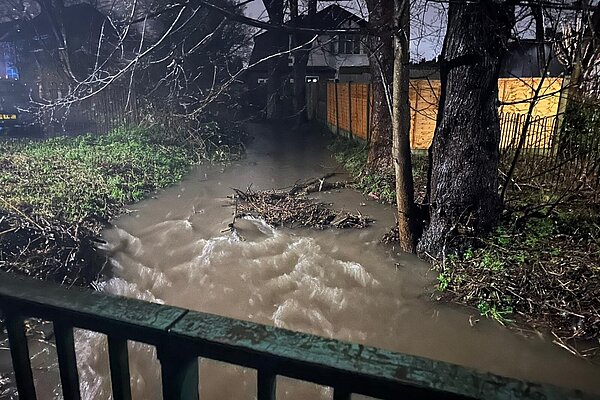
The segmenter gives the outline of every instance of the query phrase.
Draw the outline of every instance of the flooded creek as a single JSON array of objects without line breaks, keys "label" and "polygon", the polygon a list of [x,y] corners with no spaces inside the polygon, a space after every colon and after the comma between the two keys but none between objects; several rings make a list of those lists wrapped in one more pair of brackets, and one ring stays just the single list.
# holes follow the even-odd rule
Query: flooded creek
[{"label": "flooded creek", "polygon": [[[319,177],[330,172],[343,172],[325,149],[325,140],[315,134],[252,125],[253,140],[244,159],[227,166],[200,166],[190,173],[181,183],[131,207],[130,213],[114,221],[114,227],[103,232],[114,275],[105,284],[102,290],[112,293],[369,345],[455,363],[506,376],[582,389],[600,395],[600,366],[575,357],[542,337],[526,338],[489,320],[472,323],[480,318],[476,310],[436,302],[430,298],[437,276],[426,263],[411,255],[398,254],[378,242],[394,220],[392,207],[378,204],[349,189],[315,196],[346,210],[357,210],[377,220],[372,227],[361,230],[342,230],[274,229],[255,219],[237,220],[235,233],[222,232],[233,219],[229,196],[233,187],[263,189],[286,187],[301,179]],[[108,399],[111,391],[105,338],[99,334],[77,331],[77,349],[83,399]],[[201,399],[255,399],[256,372],[202,359],[200,376]],[[161,398],[160,375],[154,349],[137,343],[130,343],[130,357],[133,393],[136,400]],[[278,378],[278,399],[331,399],[330,389]],[[56,398],[60,392],[50,383],[54,380],[46,376],[38,382],[40,398]]]}]

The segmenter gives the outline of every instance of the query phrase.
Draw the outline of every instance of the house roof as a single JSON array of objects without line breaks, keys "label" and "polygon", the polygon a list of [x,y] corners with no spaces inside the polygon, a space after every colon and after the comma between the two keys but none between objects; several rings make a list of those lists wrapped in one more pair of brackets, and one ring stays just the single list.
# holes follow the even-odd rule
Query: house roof
[{"label": "house roof", "polygon": [[[367,22],[362,18],[343,8],[336,4],[333,4],[319,11],[314,15],[309,24],[309,15],[301,15],[296,22],[297,25],[317,29],[336,29],[341,28],[348,22],[356,23],[360,27],[366,26]],[[254,37],[254,44],[249,63],[253,64],[260,60],[273,54],[278,50],[277,44],[281,39],[281,32],[270,31],[266,31]],[[284,24],[289,25],[290,21]],[[267,69],[266,64],[263,68]]]},{"label": "house roof", "polygon": [[304,14],[298,17],[299,25],[317,29],[331,29],[342,28],[346,22],[353,22],[359,25],[359,27],[365,27],[367,23],[364,19],[356,15],[342,7],[336,4],[333,4],[317,12],[309,23],[309,15]]},{"label": "house roof", "polygon": [[[535,77],[540,76],[540,67],[538,50],[543,46],[535,40],[522,39],[522,40],[512,42],[508,44],[508,49],[507,53],[503,59],[500,72],[500,77]],[[549,59],[547,75],[553,77],[562,75],[565,71],[565,66],[560,63],[552,46],[548,44],[544,44],[545,57]],[[544,69],[546,63],[542,61],[541,65]]]}]

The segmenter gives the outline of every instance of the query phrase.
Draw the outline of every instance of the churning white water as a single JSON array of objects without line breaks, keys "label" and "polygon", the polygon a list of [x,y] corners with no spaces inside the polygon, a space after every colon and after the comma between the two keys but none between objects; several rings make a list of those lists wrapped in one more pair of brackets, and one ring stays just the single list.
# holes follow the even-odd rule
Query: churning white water
[{"label": "churning white water", "polygon": [[[362,230],[340,230],[274,229],[257,219],[237,220],[235,232],[221,232],[231,221],[232,209],[227,198],[232,187],[275,188],[289,186],[297,180],[320,176],[340,169],[324,149],[322,137],[306,132],[289,132],[254,126],[255,139],[244,160],[227,167],[199,167],[181,183],[133,207],[130,214],[120,218],[104,234],[114,275],[102,289],[108,292],[365,344],[455,363],[507,376],[577,388],[600,394],[600,367],[572,356],[544,337],[527,338],[488,320],[472,323],[479,319],[477,311],[436,302],[431,296],[436,276],[425,263],[412,256],[397,254],[379,243],[381,236],[394,220],[392,209],[366,200],[361,194],[349,190],[319,195],[323,201],[333,202],[335,207],[359,210],[377,220],[375,226]],[[82,390],[85,399],[107,399],[111,397],[105,336],[80,330],[77,334],[77,351]],[[202,399],[254,399],[256,394],[255,371],[201,359],[200,382]],[[161,399],[160,373],[154,349],[139,343],[130,343],[130,364],[134,397],[138,399]],[[330,389],[278,378],[278,399],[331,399]],[[44,375],[39,398],[56,398],[58,380],[54,371],[54,378]]]}]

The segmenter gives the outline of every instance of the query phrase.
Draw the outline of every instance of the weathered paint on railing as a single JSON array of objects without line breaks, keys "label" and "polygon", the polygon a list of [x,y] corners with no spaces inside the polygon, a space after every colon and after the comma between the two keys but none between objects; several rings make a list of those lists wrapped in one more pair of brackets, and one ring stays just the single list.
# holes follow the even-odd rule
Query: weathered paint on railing
[{"label": "weathered paint on railing", "polygon": [[335,388],[334,399],[349,399],[352,392],[385,399],[411,398],[436,399],[478,398],[483,399],[590,399],[594,397],[581,392],[505,378],[447,363],[334,340],[204,313],[79,289],[69,289],[52,284],[0,273],[0,306],[5,316],[18,390],[22,399],[36,399],[23,323],[25,316],[54,321],[62,386],[66,400],[80,397],[73,348],[72,327],[87,329],[108,335],[112,387],[114,400],[131,399],[126,340],[134,340],[156,346],[161,365],[164,399],[198,399],[198,358],[203,357],[257,369],[257,400],[274,399],[277,374]]}]

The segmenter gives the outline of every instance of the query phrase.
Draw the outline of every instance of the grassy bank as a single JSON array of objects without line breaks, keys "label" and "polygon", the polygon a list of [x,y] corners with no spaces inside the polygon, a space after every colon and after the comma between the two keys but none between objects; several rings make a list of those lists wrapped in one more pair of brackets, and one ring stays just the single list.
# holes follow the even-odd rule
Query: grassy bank
[{"label": "grassy bank", "polygon": [[[349,172],[353,179],[358,190],[374,199],[387,204],[392,204],[396,202],[395,183],[395,176],[392,170],[375,174],[368,171],[365,166],[367,162],[368,148],[367,144],[356,140],[352,140],[344,137],[336,136],[333,139],[328,148],[333,154],[336,160]],[[423,153],[413,153],[413,174],[415,181],[415,195],[418,200],[423,198],[426,179],[426,155]]]},{"label": "grassy bank", "polygon": [[[0,141],[0,269],[65,283],[86,285],[93,281],[100,267],[93,242],[104,225],[123,210],[124,205],[140,200],[150,193],[179,181],[194,163],[209,156],[207,145],[199,149],[197,144],[166,135],[156,129],[119,129],[106,136],[61,137],[38,141],[22,140]],[[210,154],[223,160],[229,150],[216,145]],[[209,129],[213,138],[216,128]]]},{"label": "grassy bank", "polygon": [[492,318],[504,324],[527,326],[550,333],[559,344],[573,352],[578,341],[583,341],[582,355],[596,355],[600,344],[600,222],[600,210],[597,206],[577,209],[571,208],[554,210],[546,216],[538,216],[520,220],[518,217],[503,221],[493,234],[488,237],[479,239],[462,254],[451,254],[446,256],[443,262],[436,265],[438,272],[438,288],[441,298],[475,307],[484,316]]}]

